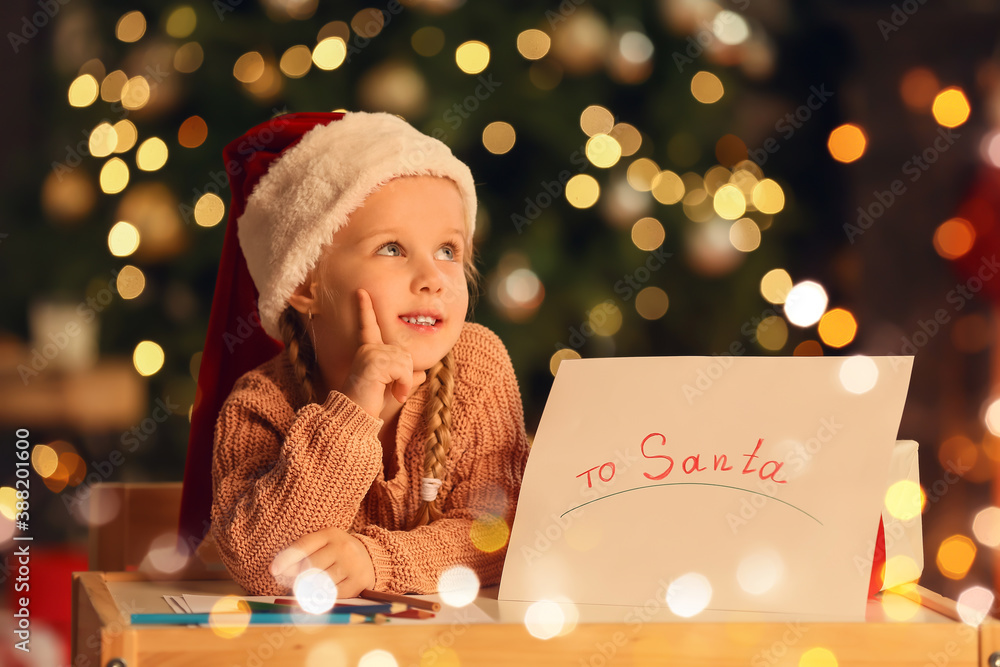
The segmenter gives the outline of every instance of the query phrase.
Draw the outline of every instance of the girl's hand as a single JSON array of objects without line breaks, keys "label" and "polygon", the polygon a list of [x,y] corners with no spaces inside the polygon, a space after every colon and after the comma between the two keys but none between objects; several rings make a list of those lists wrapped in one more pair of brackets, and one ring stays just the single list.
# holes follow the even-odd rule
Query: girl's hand
[{"label": "girl's hand", "polygon": [[360,540],[342,529],[331,527],[301,537],[277,555],[269,570],[279,584],[291,587],[297,575],[308,568],[316,568],[325,571],[336,585],[338,598],[357,597],[363,589],[372,588],[375,584],[374,566],[366,548]]},{"label": "girl's hand", "polygon": [[411,355],[399,345],[384,343],[370,296],[364,289],[358,289],[360,315],[360,344],[355,353],[350,373],[342,390],[345,395],[374,417],[379,418],[384,405],[386,387],[390,388],[393,397],[401,403],[405,402],[413,388],[423,383],[426,377],[425,371],[414,371]]}]

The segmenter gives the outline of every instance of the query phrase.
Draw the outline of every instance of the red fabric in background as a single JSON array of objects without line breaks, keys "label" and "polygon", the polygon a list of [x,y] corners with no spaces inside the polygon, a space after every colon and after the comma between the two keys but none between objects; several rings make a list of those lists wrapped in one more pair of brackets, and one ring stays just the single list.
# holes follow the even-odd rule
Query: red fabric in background
[{"label": "red fabric in background", "polygon": [[883,571],[886,560],[886,553],[884,531],[884,527],[881,516],[877,534],[872,570],[870,578],[868,597],[873,598],[881,589],[884,580]]},{"label": "red fabric in background", "polygon": [[179,537],[192,554],[209,529],[212,494],[211,464],[215,423],[223,403],[239,377],[273,357],[283,349],[283,343],[272,338],[261,329],[257,305],[258,293],[249,274],[237,235],[237,221],[244,211],[246,201],[270,164],[315,126],[342,119],[343,113],[294,113],[280,116],[255,127],[226,146],[223,155],[232,195],[223,247],[199,374],[186,460],[179,525]]}]

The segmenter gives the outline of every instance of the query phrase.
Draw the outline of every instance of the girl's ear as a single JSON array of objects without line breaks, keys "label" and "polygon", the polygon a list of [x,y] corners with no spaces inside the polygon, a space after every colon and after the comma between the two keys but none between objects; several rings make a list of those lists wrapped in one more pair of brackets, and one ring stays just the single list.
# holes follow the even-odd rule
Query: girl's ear
[{"label": "girl's ear", "polygon": [[314,315],[319,314],[319,301],[317,297],[318,287],[318,283],[313,280],[311,273],[307,278],[293,293],[288,299],[288,303],[299,312],[304,315],[310,313]]}]

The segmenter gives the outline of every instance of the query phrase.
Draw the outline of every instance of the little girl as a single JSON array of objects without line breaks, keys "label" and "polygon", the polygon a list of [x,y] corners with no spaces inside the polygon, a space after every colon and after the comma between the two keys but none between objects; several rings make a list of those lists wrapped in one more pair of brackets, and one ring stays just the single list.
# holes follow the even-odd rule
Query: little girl
[{"label": "little girl", "polygon": [[[442,573],[459,564],[472,568],[483,586],[498,584],[528,451],[520,395],[509,357],[499,338],[484,326],[464,321],[469,302],[468,284],[476,285],[472,243],[477,203],[470,170],[442,143],[421,133],[392,114],[351,113],[289,114],[260,125],[226,147],[226,164],[233,195],[226,245],[231,253],[237,235],[245,263],[223,256],[199,383],[216,397],[228,395],[217,414],[212,457],[211,535],[230,574],[251,594],[284,596],[307,567],[324,571],[336,585],[338,597],[353,597],[365,589],[402,593],[435,593]],[[247,290],[247,272],[256,291],[259,320],[233,306]],[[234,360],[250,357],[255,367],[239,376],[229,391],[224,376]],[[193,525],[188,458],[183,522]],[[221,339],[228,347],[206,368],[210,347]],[[198,408],[211,410],[212,397],[201,394]],[[235,278],[224,278],[230,264]]]}]

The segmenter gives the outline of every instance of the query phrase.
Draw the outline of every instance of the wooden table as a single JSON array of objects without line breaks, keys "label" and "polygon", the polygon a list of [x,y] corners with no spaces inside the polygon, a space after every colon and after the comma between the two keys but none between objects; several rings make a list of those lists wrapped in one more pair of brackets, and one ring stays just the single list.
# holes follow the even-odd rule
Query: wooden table
[{"label": "wooden table", "polygon": [[761,615],[741,615],[707,612],[687,621],[672,614],[663,602],[651,599],[644,608],[578,605],[579,621],[564,634],[545,640],[530,635],[522,619],[529,604],[496,600],[497,588],[483,589],[472,607],[444,607],[434,620],[392,620],[384,625],[322,626],[251,626],[235,638],[220,638],[211,628],[194,626],[130,626],[130,613],[170,612],[163,594],[244,595],[244,591],[232,580],[152,581],[138,572],[78,572],[73,574],[73,667],[123,667],[173,665],[220,667],[339,665],[354,667],[365,654],[375,650],[390,651],[399,667],[492,665],[602,667],[609,665],[737,665],[755,667],[798,666],[804,652],[821,647],[832,652],[840,665],[928,665],[953,667],[983,665],[992,651],[1000,648],[1000,622],[989,620],[979,630],[897,596],[892,596],[894,616],[908,616],[906,621],[891,620],[880,602],[870,601],[865,622],[804,622]]}]

